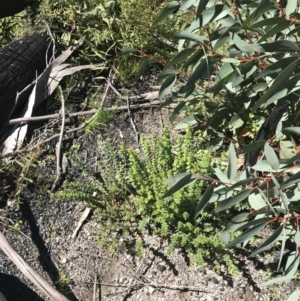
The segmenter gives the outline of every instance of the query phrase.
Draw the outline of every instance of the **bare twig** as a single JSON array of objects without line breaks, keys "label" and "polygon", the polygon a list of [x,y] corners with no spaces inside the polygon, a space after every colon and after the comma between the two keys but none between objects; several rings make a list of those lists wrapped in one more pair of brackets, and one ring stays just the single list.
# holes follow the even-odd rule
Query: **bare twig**
[{"label": "bare twig", "polygon": [[71,237],[74,238],[75,238],[80,228],[89,215],[91,211],[91,208],[90,207],[86,207],[85,210],[81,216],[81,217]]},{"label": "bare twig", "polygon": [[130,121],[134,131],[136,135],[136,140],[138,144],[139,142],[139,132],[138,132],[135,124],[132,117],[130,109],[129,99],[127,96],[127,108]]},{"label": "bare twig", "polygon": [[[159,284],[154,282],[146,283],[145,283],[141,281],[136,284],[132,285],[125,285],[109,283],[100,282],[97,284],[103,285],[101,286],[119,287],[135,288],[139,288],[143,286],[147,286],[155,288],[163,288],[173,290],[186,290],[202,292],[207,293],[211,293],[211,291],[203,289],[204,288],[193,286],[185,286],[177,285]],[[87,283],[91,283],[89,282],[84,282]]]},{"label": "bare twig", "polygon": [[106,80],[107,84],[115,93],[115,94],[121,98],[122,98],[122,96],[112,84],[109,79],[108,79],[104,77],[97,77],[93,79],[102,79]]},{"label": "bare twig", "polygon": [[6,255],[20,270],[29,280],[33,283],[49,298],[54,301],[70,301],[68,299],[57,291],[43,278],[24,261],[19,255],[11,246],[2,233],[0,231],[0,247]]},{"label": "bare twig", "polygon": [[[49,115],[34,117],[19,118],[13,119],[9,121],[9,124],[17,124],[23,122],[33,122],[51,119],[56,119],[61,117],[63,115],[56,113],[58,114],[53,114]],[[159,101],[154,101],[152,102],[147,103],[132,105],[130,105],[130,109],[133,110],[139,109],[156,107],[160,105],[162,103]],[[73,113],[69,113],[65,114],[65,118],[72,117],[76,117],[81,116],[92,115],[98,112],[98,110],[88,110],[90,111],[85,111]],[[123,111],[128,110],[128,106],[120,106],[118,107],[102,108],[103,110],[112,111]],[[177,104],[171,104],[167,106],[165,107],[167,108],[175,108]]]},{"label": "bare twig", "polygon": [[63,92],[61,87],[59,84],[58,88],[60,92],[61,100],[62,104],[61,105],[62,119],[61,132],[60,130],[59,140],[56,146],[57,166],[57,173],[56,178],[52,186],[52,191],[54,191],[61,177],[62,171],[62,153],[61,155],[63,137],[65,125],[65,104]]}]

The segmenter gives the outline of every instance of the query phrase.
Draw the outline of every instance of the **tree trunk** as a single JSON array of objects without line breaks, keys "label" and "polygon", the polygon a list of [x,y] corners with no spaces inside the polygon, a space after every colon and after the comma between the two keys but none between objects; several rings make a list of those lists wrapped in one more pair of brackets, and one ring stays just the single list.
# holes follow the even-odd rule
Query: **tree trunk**
[{"label": "tree trunk", "polygon": [[20,12],[30,5],[34,2],[34,0],[30,1],[22,0],[1,0],[0,11],[0,18],[2,18],[12,16]]},{"label": "tree trunk", "polygon": [[[51,53],[46,52],[52,48],[50,46],[51,40],[47,34],[35,34],[28,36],[26,36],[20,40],[12,42],[3,49],[0,53],[0,132],[2,132],[3,127],[7,122],[10,114],[14,108],[17,92],[21,91],[35,79],[46,67],[46,60],[51,57]],[[32,89],[30,89],[24,93],[22,93],[18,99],[16,109],[22,108],[27,101]]]}]

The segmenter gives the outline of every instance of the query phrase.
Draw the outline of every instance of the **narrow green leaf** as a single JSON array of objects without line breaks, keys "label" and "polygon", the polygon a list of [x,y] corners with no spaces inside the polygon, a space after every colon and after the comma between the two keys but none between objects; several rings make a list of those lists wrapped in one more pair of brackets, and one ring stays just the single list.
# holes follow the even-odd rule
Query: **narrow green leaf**
[{"label": "narrow green leaf", "polygon": [[197,17],[199,18],[204,10],[205,10],[207,3],[208,5],[209,0],[200,0],[197,10]]},{"label": "narrow green leaf", "polygon": [[237,170],[237,159],[235,150],[233,144],[231,143],[229,147],[229,160],[227,172],[227,177],[231,180],[236,176]]},{"label": "narrow green leaf", "polygon": [[194,174],[188,174],[182,178],[169,190],[163,195],[163,198],[169,197],[169,196],[173,195],[173,194],[187,185],[188,185],[198,180],[198,176]]},{"label": "narrow green leaf", "polygon": [[163,9],[163,10],[156,19],[153,24],[154,26],[156,25],[165,19],[176,10],[180,7],[180,3],[178,1],[174,1],[170,3]]},{"label": "narrow green leaf", "polygon": [[185,69],[189,67],[191,65],[195,65],[204,55],[205,54],[202,48],[197,50],[188,58],[188,59],[184,64],[182,68]]},{"label": "narrow green leaf", "polygon": [[287,134],[294,134],[299,135],[300,133],[300,127],[287,127],[283,129],[282,128],[282,133]]},{"label": "narrow green leaf", "polygon": [[250,183],[260,180],[260,178],[250,178],[252,177],[248,178],[243,180],[241,180],[237,182],[233,185],[230,187],[228,188],[233,189],[234,189],[238,187],[240,187],[249,183]]},{"label": "narrow green leaf", "polygon": [[[298,256],[297,252],[294,251],[289,254],[285,268],[285,274],[288,276],[295,276],[295,275],[297,272],[299,264],[299,254]],[[291,281],[288,279],[284,281],[287,284]]]},{"label": "narrow green leaf", "polygon": [[287,4],[286,6],[285,13],[288,15],[292,14],[295,10],[297,6],[297,0],[287,0]]},{"label": "narrow green leaf", "polygon": [[251,29],[257,28],[261,28],[265,26],[273,26],[281,22],[282,22],[283,18],[281,17],[275,17],[273,18],[267,19],[260,21],[259,21],[256,23],[250,26]]},{"label": "narrow green leaf", "polygon": [[247,223],[246,220],[249,216],[249,215],[246,211],[245,213],[241,213],[236,216],[227,224],[225,229],[223,230],[228,232],[230,233],[233,233],[239,228],[243,225]]},{"label": "narrow green leaf", "polygon": [[212,184],[208,186],[208,187],[205,191],[201,199],[196,208],[195,212],[194,219],[196,219],[205,207],[209,202],[214,192],[214,185]]},{"label": "narrow green leaf", "polygon": [[[258,162],[253,166],[251,168],[257,171],[263,171],[261,172],[267,171],[271,172],[282,171],[285,169],[286,169],[286,160],[280,160],[280,165],[278,169],[277,170],[273,170],[269,162],[265,160],[263,160]],[[285,162],[282,162],[283,161]]]},{"label": "narrow green leaf", "polygon": [[228,178],[219,167],[216,167],[214,168],[215,174],[219,179],[220,181],[224,183],[228,183],[230,182]]},{"label": "narrow green leaf", "polygon": [[[195,86],[195,84],[197,81],[198,80],[205,75],[207,76],[209,75],[208,72],[210,72],[211,68],[210,69],[211,60],[209,56],[207,59],[203,59],[194,71],[192,75],[190,77],[186,84],[186,87],[188,91],[191,90],[193,91]],[[186,94],[185,97],[189,96],[187,94],[191,94],[191,92],[187,92]]]},{"label": "narrow green leaf", "polygon": [[260,43],[266,40],[270,37],[272,37],[278,33],[286,29],[290,26],[291,22],[287,20],[283,19],[278,23],[270,30],[257,41],[257,43]]},{"label": "narrow green leaf", "polygon": [[120,51],[120,55],[125,55],[137,52],[137,50],[133,48],[124,48]]},{"label": "narrow green leaf", "polygon": [[299,50],[299,46],[294,42],[286,40],[278,40],[276,41],[271,43],[255,44],[248,44],[248,46],[245,46],[241,49],[247,53],[256,52],[263,52],[261,53],[270,52],[287,52],[285,53],[294,52],[298,52]]},{"label": "narrow green leaf", "polygon": [[202,44],[206,44],[204,43],[209,41],[208,40],[205,36],[199,36],[195,34],[188,31],[183,31],[179,33],[178,33],[173,36],[174,39],[184,39],[197,42]]},{"label": "narrow green leaf", "polygon": [[228,7],[222,4],[218,4],[211,6],[209,9],[204,12],[195,20],[198,24],[192,27],[195,29],[197,29],[206,25],[212,22],[220,15],[224,8],[228,9]]},{"label": "narrow green leaf", "polygon": [[[172,185],[172,186],[176,184],[179,181],[188,175],[191,175],[191,173],[188,173],[184,172],[186,173],[180,173],[172,177],[167,179],[164,184],[167,185]],[[195,178],[198,176],[194,174]]]},{"label": "narrow green leaf", "polygon": [[169,118],[170,122],[173,123],[177,118],[184,108],[186,107],[187,103],[185,102],[180,102],[174,109],[170,117]]},{"label": "narrow green leaf", "polygon": [[282,232],[283,226],[280,226],[267,240],[263,243],[254,251],[250,254],[250,257],[254,256],[265,250],[271,245],[277,241],[279,236],[280,236]]},{"label": "narrow green leaf", "polygon": [[256,103],[253,107],[252,112],[254,112],[260,107],[266,103],[271,97],[283,89],[285,89],[286,83],[292,75],[294,72],[298,63],[297,59],[296,61],[293,62],[282,71],[274,81],[272,85],[267,91]]},{"label": "narrow green leaf", "polygon": [[278,170],[280,165],[279,162],[278,158],[275,152],[271,146],[270,146],[267,141],[264,146],[264,150],[267,161],[269,162],[273,170]]},{"label": "narrow green leaf", "polygon": [[251,15],[244,21],[243,26],[247,26],[251,25],[251,23],[258,19],[260,16],[274,7],[274,4],[269,0],[263,0],[259,2],[259,4]]},{"label": "narrow green leaf", "polygon": [[[266,196],[262,190],[262,186],[261,188],[258,188],[258,192],[259,191],[261,196],[264,200],[265,202],[273,212],[274,215],[276,215],[276,213],[273,207]],[[270,190],[270,186],[269,184],[269,188]]]},{"label": "narrow green leaf", "polygon": [[241,63],[240,60],[239,60],[235,58],[223,58],[221,61],[225,63],[232,63],[238,65]]},{"label": "narrow green leaf", "polygon": [[268,286],[274,284],[281,283],[285,281],[294,279],[296,277],[294,276],[284,276],[282,277],[274,278],[260,284],[260,286],[265,287],[263,286]]},{"label": "narrow green leaf", "polygon": [[297,228],[297,231],[295,235],[294,240],[297,246],[298,249],[300,246],[300,238],[299,225]]},{"label": "narrow green leaf", "polygon": [[240,193],[228,200],[221,202],[220,206],[217,208],[215,212],[218,213],[227,209],[239,203],[247,198],[252,192],[251,190],[247,190],[240,192]]},{"label": "narrow green leaf", "polygon": [[135,79],[137,81],[139,80],[142,75],[146,72],[149,67],[149,61],[148,59],[144,59],[141,64],[136,74]]},{"label": "narrow green leaf", "polygon": [[267,141],[268,140],[261,140],[254,142],[243,147],[242,152],[243,153],[247,153],[253,151],[257,149],[259,149],[264,146]]},{"label": "narrow green leaf", "polygon": [[278,262],[277,271],[278,272],[281,265],[282,259],[284,254],[286,241],[287,239],[285,227],[283,227],[281,241],[282,241],[281,244],[281,250],[280,257]]},{"label": "narrow green leaf", "polygon": [[174,74],[170,76],[163,82],[163,83],[160,89],[159,94],[159,99],[160,101],[167,95],[171,93],[171,89],[174,84],[176,80],[176,75]]},{"label": "narrow green leaf", "polygon": [[258,218],[251,221],[247,223],[244,223],[244,224],[237,228],[236,228],[235,232],[238,231],[244,230],[244,229],[253,227],[254,226],[262,224],[266,224],[274,218],[272,217],[265,217],[261,218]]},{"label": "narrow green leaf", "polygon": [[196,49],[194,48],[188,48],[181,51],[165,66],[163,70],[165,70],[172,67],[174,65],[180,63],[186,59],[196,51]]},{"label": "narrow green leaf", "polygon": [[248,201],[252,209],[257,210],[258,210],[266,206],[266,204],[262,196],[258,193],[256,194],[252,194],[248,197]]},{"label": "narrow green leaf", "polygon": [[230,243],[226,246],[229,248],[238,244],[243,243],[243,242],[248,240],[259,233],[265,226],[265,224],[261,224],[254,226],[247,230],[241,235],[235,239]]},{"label": "narrow green leaf", "polygon": [[289,297],[286,301],[299,301],[300,295],[300,290],[298,289],[296,289]]},{"label": "narrow green leaf", "polygon": [[176,131],[177,130],[182,129],[184,129],[190,126],[194,125],[198,123],[197,119],[196,119],[194,114],[192,114],[190,115],[185,118],[175,126]]},{"label": "narrow green leaf", "polygon": [[298,59],[298,56],[288,56],[290,57],[283,58],[272,64],[263,69],[262,70],[255,78],[255,80],[265,77],[269,75],[278,74],[283,71],[286,67],[287,66]]},{"label": "narrow green leaf", "polygon": [[182,0],[181,3],[180,9],[183,13],[184,12],[197,1],[195,0]]},{"label": "narrow green leaf", "polygon": [[281,190],[289,187],[298,183],[299,183],[300,179],[300,172],[298,172],[289,178],[284,182],[282,184],[280,187]]},{"label": "narrow green leaf", "polygon": [[220,234],[221,238],[225,245],[226,245],[228,244],[230,240],[230,236],[229,232],[228,232],[224,230],[220,232]]}]

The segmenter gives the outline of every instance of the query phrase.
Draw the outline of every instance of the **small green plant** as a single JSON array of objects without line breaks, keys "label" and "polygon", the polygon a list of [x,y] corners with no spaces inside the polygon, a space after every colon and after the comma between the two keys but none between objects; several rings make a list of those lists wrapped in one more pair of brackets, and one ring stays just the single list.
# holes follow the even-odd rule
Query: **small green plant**
[{"label": "small green plant", "polygon": [[65,291],[66,293],[67,288],[68,284],[69,286],[70,280],[62,269],[58,269],[58,277],[57,284],[59,291],[64,293]]},{"label": "small green plant", "polygon": [[85,130],[87,132],[93,132],[97,131],[114,117],[114,113],[113,111],[105,110],[99,110],[91,122],[90,122],[86,125]]},{"label": "small green plant", "polygon": [[[100,165],[100,179],[96,179],[90,171],[73,156],[69,155],[70,160],[85,172],[88,184],[76,182],[65,182],[64,191],[55,193],[53,197],[63,200],[77,200],[86,201],[96,208],[100,208],[98,221],[102,226],[99,236],[100,242],[107,248],[113,251],[118,247],[118,237],[126,237],[130,235],[135,238],[137,255],[142,256],[142,243],[138,237],[140,233],[147,231],[163,237],[169,241],[169,253],[178,248],[183,248],[189,253],[192,260],[204,268],[209,259],[214,262],[216,270],[220,270],[221,264],[226,264],[232,274],[235,270],[235,263],[230,253],[224,250],[224,244],[220,238],[219,233],[226,223],[225,215],[217,216],[208,211],[199,219],[194,219],[195,207],[205,188],[204,182],[199,181],[194,185],[190,185],[163,200],[165,189],[165,180],[175,173],[192,172],[196,171],[202,174],[211,173],[211,154],[202,147],[203,141],[200,134],[195,138],[192,134],[192,130],[188,128],[185,135],[174,140],[170,136],[170,130],[164,129],[161,139],[154,136],[149,140],[141,136],[141,147],[137,150],[133,150],[121,145],[119,152],[108,142],[100,141],[102,157]],[[211,211],[215,210],[215,204],[211,204]],[[172,186],[172,181],[166,183]]]}]

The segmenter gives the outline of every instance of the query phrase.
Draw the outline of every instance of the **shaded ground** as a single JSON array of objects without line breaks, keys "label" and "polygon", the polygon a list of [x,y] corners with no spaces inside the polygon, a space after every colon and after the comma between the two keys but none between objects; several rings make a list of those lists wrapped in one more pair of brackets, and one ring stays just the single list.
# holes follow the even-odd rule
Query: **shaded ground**
[{"label": "shaded ground", "polygon": [[[267,259],[259,257],[251,261],[247,257],[247,252],[236,255],[240,265],[240,274],[234,278],[225,274],[217,275],[210,266],[203,272],[196,266],[191,266],[186,255],[179,250],[167,256],[166,240],[144,234],[143,239],[145,245],[143,257],[130,255],[131,239],[119,240],[120,251],[114,254],[109,254],[101,248],[97,240],[97,235],[101,230],[96,221],[102,210],[95,212],[89,217],[81,228],[76,238],[71,237],[74,230],[86,206],[83,202],[63,202],[51,199],[48,193],[55,177],[56,164],[54,153],[55,142],[50,142],[37,170],[44,180],[42,186],[31,185],[22,192],[23,201],[18,208],[16,202],[9,202],[0,215],[1,228],[8,240],[23,259],[27,262],[50,283],[72,300],[102,300],[109,301],[116,300],[121,301],[164,300],[183,301],[238,300],[242,301],[265,300],[283,300],[291,291],[293,283],[289,287],[275,286],[270,290],[259,288],[258,284],[267,277],[266,272],[275,257],[270,255]],[[109,138],[117,145],[122,141],[132,147],[138,147],[136,136],[127,112],[116,114],[113,120],[99,134],[71,135],[65,144],[66,150],[71,150],[71,145],[80,145],[80,155],[84,165],[93,168],[101,155],[97,140],[100,134],[104,138]],[[28,282],[15,266],[0,251],[0,290],[6,297],[8,301],[27,300],[35,301],[47,299],[35,290],[34,286]],[[166,123],[169,110],[146,109],[133,112],[134,121],[139,133],[160,135],[163,123]],[[137,87],[138,91],[131,90],[131,95],[152,90],[150,86],[155,84],[155,69],[143,84]],[[82,175],[75,166],[69,166],[66,179],[81,179]],[[111,93],[105,105],[112,106],[115,97]],[[52,122],[48,128],[59,128],[59,124]]]}]

